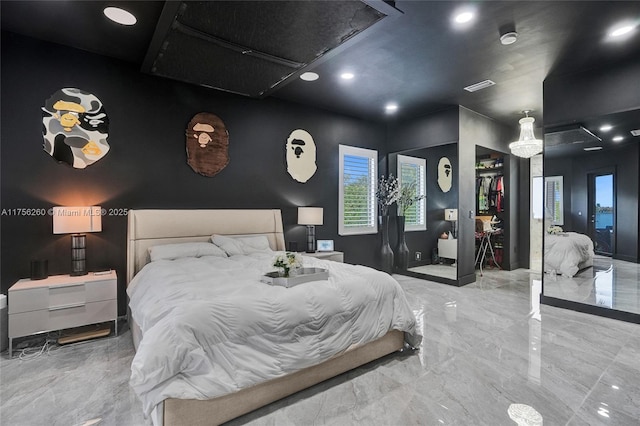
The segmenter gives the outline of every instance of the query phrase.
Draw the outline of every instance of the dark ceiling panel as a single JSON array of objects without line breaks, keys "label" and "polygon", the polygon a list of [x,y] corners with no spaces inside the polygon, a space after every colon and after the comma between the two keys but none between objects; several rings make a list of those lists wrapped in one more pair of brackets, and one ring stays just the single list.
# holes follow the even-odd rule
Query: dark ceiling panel
[{"label": "dark ceiling panel", "polygon": [[[531,110],[537,125],[542,125],[542,82],[549,76],[606,68],[640,58],[640,27],[624,41],[610,42],[605,38],[612,25],[625,20],[640,22],[640,1],[392,1],[373,0],[351,1],[213,1],[209,2],[173,1],[0,1],[0,12],[2,29],[104,55],[135,62],[147,73],[157,58],[156,72],[161,71],[171,78],[217,87],[236,73],[240,82],[232,90],[261,97],[271,96],[371,120],[387,119],[391,120],[426,114],[453,105],[460,105],[509,125],[516,126],[523,110]],[[107,20],[101,12],[106,5],[119,5],[138,16],[138,24],[132,27],[121,26]],[[450,19],[460,6],[475,6],[477,19],[465,29],[454,28]],[[500,28],[508,23],[520,34],[516,43],[504,47],[499,41]],[[182,43],[166,49],[177,54],[173,64],[169,58],[158,58],[169,30],[181,34],[169,40]],[[494,80],[496,85],[474,93],[464,92],[463,87],[486,79]],[[305,70],[317,72],[321,79],[308,83],[296,77]],[[384,103],[394,101],[400,106],[396,115],[385,116]],[[189,49],[208,55],[200,63],[192,64],[199,57],[186,55]],[[339,74],[347,69],[357,76],[349,81],[340,80]],[[342,41],[346,35],[348,40],[317,58],[318,53]],[[201,48],[203,40],[217,45],[208,49]],[[183,77],[178,71],[181,64],[189,64]],[[215,77],[205,69],[209,66],[221,74]],[[387,17],[370,24],[380,14]],[[361,32],[350,36],[352,29]]]},{"label": "dark ceiling panel", "polygon": [[[140,64],[145,55],[159,16],[163,8],[165,1],[0,1],[1,29],[56,43]],[[135,15],[139,22],[134,26],[124,26],[110,21],[102,12],[105,7],[114,5],[126,9]]]},{"label": "dark ceiling panel", "polygon": [[180,23],[228,42],[292,61],[308,64],[329,50],[334,48],[353,35],[362,31],[384,17],[381,13],[369,6],[358,1],[266,1],[230,2],[186,2],[177,19]]},{"label": "dark ceiling panel", "polygon": [[386,16],[365,3],[357,1],[310,1],[196,2],[168,2],[142,68],[145,72],[253,97],[260,97],[295,73]]},{"label": "dark ceiling panel", "polygon": [[173,32],[165,38],[166,48],[156,61],[151,73],[157,75],[247,96],[255,96],[268,88],[264,84],[277,83],[281,79],[293,73],[295,69],[281,64],[268,61],[253,56],[245,55],[235,50],[231,49],[177,32]]},{"label": "dark ceiling panel", "polygon": [[[545,156],[552,158],[585,154],[584,148],[600,146],[606,151],[613,150],[631,144],[640,144],[640,136],[631,135],[632,130],[640,129],[640,109],[594,117],[586,118],[579,123],[564,126],[545,129],[544,139],[545,147]],[[605,124],[611,126],[611,130],[605,131],[599,129]],[[616,142],[612,139],[617,136],[622,136],[624,140]],[[602,151],[592,151],[596,154]]]}]

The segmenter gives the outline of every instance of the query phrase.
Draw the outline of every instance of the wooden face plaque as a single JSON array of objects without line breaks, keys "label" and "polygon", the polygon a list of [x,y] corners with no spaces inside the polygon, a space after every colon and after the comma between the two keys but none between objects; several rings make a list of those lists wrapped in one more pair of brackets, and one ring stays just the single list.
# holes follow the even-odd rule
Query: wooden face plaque
[{"label": "wooden face plaque", "polygon": [[192,118],[187,127],[186,132],[186,142],[187,162],[194,171],[204,176],[210,177],[214,176],[226,167],[229,162],[228,148],[229,140],[228,132],[223,121],[217,116],[211,113],[198,113]]}]

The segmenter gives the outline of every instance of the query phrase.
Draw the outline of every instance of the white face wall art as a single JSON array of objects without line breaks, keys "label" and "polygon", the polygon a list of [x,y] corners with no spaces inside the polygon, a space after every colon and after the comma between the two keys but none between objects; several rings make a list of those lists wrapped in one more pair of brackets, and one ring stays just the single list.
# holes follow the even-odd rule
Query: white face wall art
[{"label": "white face wall art", "polygon": [[75,168],[83,169],[104,157],[108,152],[110,148],[107,142],[109,121],[101,101],[94,95],[75,88],[63,88],[54,93],[45,103],[43,110],[43,136],[44,140],[43,149],[56,160],[70,165]]},{"label": "white face wall art", "polygon": [[443,157],[439,160],[438,167],[438,184],[442,191],[446,193],[451,189],[452,185],[452,179],[453,173],[452,166],[450,161],[447,157]]},{"label": "white face wall art", "polygon": [[291,177],[297,181],[303,183],[307,182],[315,173],[317,169],[316,162],[316,147],[313,138],[307,131],[300,129],[293,130],[287,139],[286,148],[286,152],[287,170]]}]

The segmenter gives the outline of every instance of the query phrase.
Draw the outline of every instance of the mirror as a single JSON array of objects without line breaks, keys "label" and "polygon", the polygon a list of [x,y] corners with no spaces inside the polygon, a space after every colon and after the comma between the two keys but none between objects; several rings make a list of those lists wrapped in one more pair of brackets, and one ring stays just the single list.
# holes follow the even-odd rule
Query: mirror
[{"label": "mirror", "polygon": [[640,315],[640,280],[638,218],[640,138],[630,132],[640,130],[640,110],[623,112],[582,119],[576,125],[545,129],[543,166],[544,174],[544,256],[543,295],[564,301]]},{"label": "mirror", "polygon": [[[445,218],[445,210],[453,210],[457,213],[458,203],[458,164],[457,143],[396,152],[388,155],[388,173],[398,177],[402,188],[403,184],[414,184],[418,193],[423,192],[426,197],[411,206],[403,212],[397,208],[397,216],[404,216],[405,226],[404,236],[408,251],[408,260],[406,268],[396,261],[395,272],[401,274],[452,284],[457,282],[457,263],[458,241],[455,234],[456,217],[449,211],[449,216]],[[392,225],[390,235],[392,248],[396,254],[400,240],[397,226]],[[442,183],[442,176],[451,180],[449,189],[448,182]],[[442,170],[439,185],[439,163]],[[448,163],[440,160],[444,158],[448,159]],[[444,192],[443,187],[449,191]]]}]

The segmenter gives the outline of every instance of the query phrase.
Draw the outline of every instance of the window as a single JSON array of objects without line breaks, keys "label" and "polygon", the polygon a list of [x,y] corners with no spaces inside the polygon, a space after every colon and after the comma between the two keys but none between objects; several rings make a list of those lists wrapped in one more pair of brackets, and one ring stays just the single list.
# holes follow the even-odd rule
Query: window
[{"label": "window", "polygon": [[564,225],[563,202],[563,176],[555,176],[551,177],[545,177],[545,217],[550,220],[552,225],[557,225],[561,226]]},{"label": "window", "polygon": [[532,180],[532,199],[531,203],[532,217],[534,219],[543,219],[543,178],[540,176],[535,176]]},{"label": "window", "polygon": [[376,218],[377,204],[375,196],[377,180],[377,151],[343,145],[339,145],[339,218],[338,231],[339,235],[348,235],[377,233],[377,222]]},{"label": "window", "polygon": [[399,185],[400,191],[405,186],[411,186],[415,188],[414,197],[423,196],[420,200],[407,207],[404,212],[397,213],[405,216],[405,231],[419,231],[426,230],[426,161],[425,159],[401,155],[398,155],[397,162]]}]

